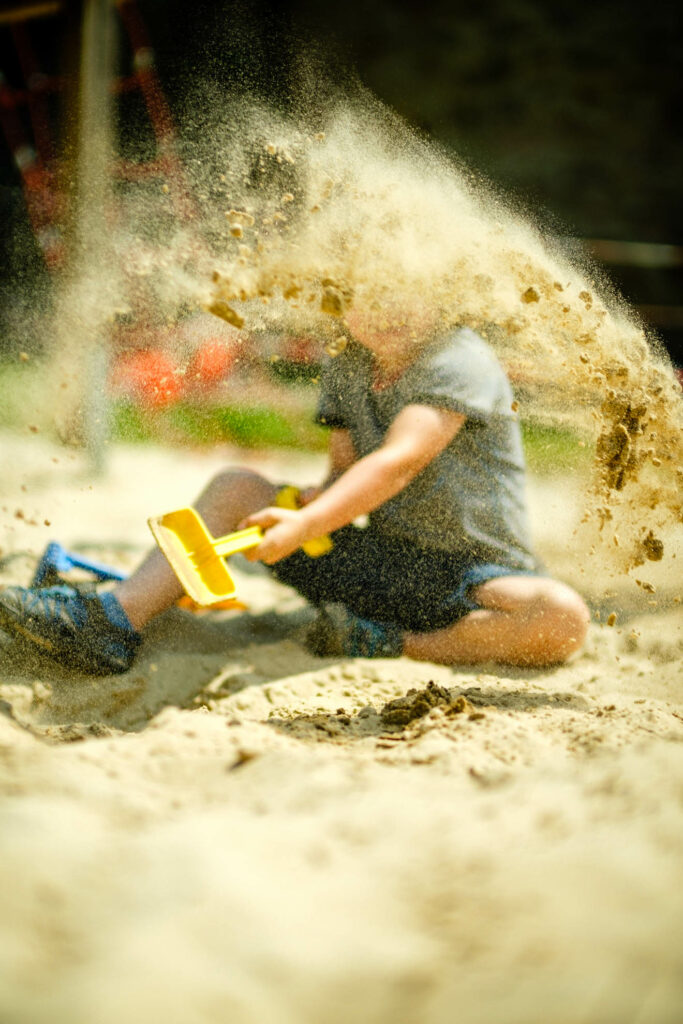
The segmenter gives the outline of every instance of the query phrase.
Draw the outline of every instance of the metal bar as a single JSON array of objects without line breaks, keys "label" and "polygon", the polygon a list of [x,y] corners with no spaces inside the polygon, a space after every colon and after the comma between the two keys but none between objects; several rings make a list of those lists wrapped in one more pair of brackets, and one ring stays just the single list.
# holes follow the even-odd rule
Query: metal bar
[{"label": "metal bar", "polygon": [[172,161],[165,157],[159,158],[141,163],[121,161],[114,166],[113,173],[119,180],[131,182],[147,181],[156,178],[162,178],[170,175],[175,169]]},{"label": "metal bar", "polygon": [[0,12],[0,25],[5,24],[13,24],[19,22],[24,22],[31,19],[40,18],[58,13],[62,7],[62,3],[55,0],[55,2],[49,2],[29,4],[19,6]]},{"label": "metal bar", "polygon": [[148,115],[157,143],[160,156],[168,161],[168,175],[171,184],[170,198],[177,216],[185,221],[194,219],[196,212],[184,171],[175,149],[175,128],[172,115],[157,75],[155,64],[155,55],[141,17],[134,0],[117,0],[117,9],[131,45],[135,75],[145,103]]},{"label": "metal bar", "polygon": [[596,239],[582,239],[581,244],[604,262],[613,265],[658,269],[683,266],[683,246],[657,243]]},{"label": "metal bar", "polygon": [[44,76],[40,69],[25,23],[13,23],[11,31],[22,71],[28,90],[27,104],[37,152],[43,164],[49,164],[54,157],[54,151],[50,131],[49,114],[44,92],[41,87]]}]

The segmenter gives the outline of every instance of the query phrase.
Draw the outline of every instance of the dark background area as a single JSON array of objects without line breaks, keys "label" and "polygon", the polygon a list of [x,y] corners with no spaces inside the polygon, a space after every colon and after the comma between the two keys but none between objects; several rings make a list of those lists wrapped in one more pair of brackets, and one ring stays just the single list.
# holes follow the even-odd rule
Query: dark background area
[{"label": "dark background area", "polygon": [[[683,147],[678,128],[681,86],[681,38],[678,5],[661,1],[637,6],[606,0],[598,3],[534,0],[424,2],[420,8],[404,2],[345,0],[344,4],[321,4],[312,0],[223,0],[139,0],[138,5],[156,52],[158,71],[172,109],[179,109],[189,82],[196,76],[212,77],[231,87],[256,92],[286,107],[299,77],[299,55],[312,55],[338,81],[352,74],[407,121],[484,174],[559,233],[572,237],[683,245],[683,219],[680,201]],[[18,173],[4,139],[0,138],[0,193],[2,286],[40,274],[40,256],[12,247],[10,228],[20,229],[25,220]],[[680,304],[681,267],[611,266],[607,270],[630,301],[655,307]],[[68,36],[78,19],[78,4],[71,3],[55,16],[28,23],[32,38],[47,74],[65,72]],[[11,85],[23,86],[8,28],[0,23],[0,68]],[[683,363],[682,324],[668,323],[659,329],[676,363]],[[123,106],[122,119],[137,117],[133,108]]]}]

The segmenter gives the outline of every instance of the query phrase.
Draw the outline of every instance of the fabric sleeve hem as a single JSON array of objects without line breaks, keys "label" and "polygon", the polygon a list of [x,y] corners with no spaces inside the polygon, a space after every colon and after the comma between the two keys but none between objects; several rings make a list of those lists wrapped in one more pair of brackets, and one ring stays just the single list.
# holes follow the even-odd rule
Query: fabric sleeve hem
[{"label": "fabric sleeve hem", "polygon": [[415,393],[411,396],[409,404],[422,404],[439,408],[464,415],[466,418],[483,422],[487,422],[491,420],[504,418],[504,414],[481,410],[448,395],[424,394]]}]

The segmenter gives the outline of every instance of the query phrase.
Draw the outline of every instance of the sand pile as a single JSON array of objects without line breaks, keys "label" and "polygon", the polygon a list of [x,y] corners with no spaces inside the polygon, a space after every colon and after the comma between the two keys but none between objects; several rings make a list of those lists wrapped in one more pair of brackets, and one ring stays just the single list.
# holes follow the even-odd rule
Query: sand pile
[{"label": "sand pile", "polygon": [[[679,671],[683,639],[677,577],[655,562],[656,593],[581,576],[570,538],[580,510],[580,494],[552,480],[531,482],[538,548],[556,574],[589,592],[596,615],[584,655],[556,671],[451,668],[398,660],[314,659],[300,643],[301,630],[311,614],[298,597],[246,562],[234,568],[247,614],[169,612],[148,629],[139,662],[124,676],[95,679],[69,674],[7,642],[0,647],[0,852],[6,883],[0,896],[0,1018],[10,1023],[86,1024],[163,1019],[178,1024],[333,1022],[460,1021],[675,1024],[682,1000],[683,693]],[[3,581],[23,582],[51,536],[129,571],[147,545],[146,515],[182,504],[218,466],[245,458],[238,452],[193,453],[127,449],[112,451],[109,477],[98,482],[86,476],[84,461],[33,437],[2,439],[15,470],[3,479],[2,505],[27,514],[2,520]],[[252,453],[251,464],[304,485],[320,476],[321,462]]]}]

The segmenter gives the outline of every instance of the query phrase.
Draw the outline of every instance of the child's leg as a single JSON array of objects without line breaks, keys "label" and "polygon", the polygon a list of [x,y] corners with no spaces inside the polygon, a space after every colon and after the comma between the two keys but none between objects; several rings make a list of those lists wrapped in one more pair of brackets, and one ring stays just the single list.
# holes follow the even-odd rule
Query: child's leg
[{"label": "child's leg", "polygon": [[[274,503],[279,487],[253,472],[241,468],[223,472],[214,477],[197,501],[195,506],[213,536],[219,536],[232,532],[247,515]],[[183,594],[183,589],[162,552],[155,548],[129,578],[117,586],[114,592],[134,628],[139,630],[154,617],[171,606]]]},{"label": "child's leg", "polygon": [[[111,592],[83,592],[67,585],[44,588],[7,587],[0,589],[0,628],[32,645],[61,663],[89,673],[106,674],[126,672],[132,664],[142,639],[138,630],[153,617],[170,606],[183,592],[164,556],[159,550],[152,552],[133,575]],[[274,502],[278,488],[257,475],[246,471],[225,472],[214,479],[198,500],[197,507],[215,536],[232,531],[246,515]]]},{"label": "child's leg", "polygon": [[545,577],[523,576],[505,576],[489,580],[472,590],[472,598],[481,606],[450,626],[428,633],[408,633],[404,635],[403,653],[415,659],[451,664],[458,663],[470,664],[493,661],[519,665],[540,666],[561,663],[582,646],[591,616],[581,597],[567,585]]}]

